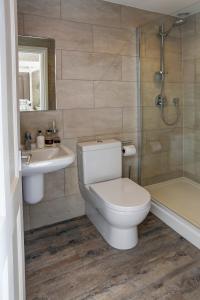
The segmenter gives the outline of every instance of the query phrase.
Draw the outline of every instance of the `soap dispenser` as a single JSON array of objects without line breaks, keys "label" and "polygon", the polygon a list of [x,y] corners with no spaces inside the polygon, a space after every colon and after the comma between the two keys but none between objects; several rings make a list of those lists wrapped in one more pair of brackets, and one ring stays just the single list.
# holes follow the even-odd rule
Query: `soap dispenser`
[{"label": "soap dispenser", "polygon": [[45,144],[45,140],[44,135],[43,135],[41,130],[38,130],[38,134],[36,140],[37,148],[40,149],[44,148]]}]

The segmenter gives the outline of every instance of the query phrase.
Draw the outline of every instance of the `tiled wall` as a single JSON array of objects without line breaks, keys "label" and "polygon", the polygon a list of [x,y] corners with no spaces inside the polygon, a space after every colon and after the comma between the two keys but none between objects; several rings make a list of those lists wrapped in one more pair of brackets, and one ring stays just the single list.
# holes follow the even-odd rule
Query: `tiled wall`
[{"label": "tiled wall", "polygon": [[182,43],[183,65],[184,96],[184,119],[183,123],[184,129],[183,149],[184,161],[184,175],[200,183],[200,13],[199,13],[188,18],[187,21],[183,27],[182,34]]},{"label": "tiled wall", "polygon": [[165,61],[167,76],[166,75],[165,94],[168,100],[168,105],[165,109],[166,120],[171,123],[176,117],[175,112],[175,108],[172,104],[172,99],[176,97],[180,98],[180,105],[181,115],[177,124],[173,126],[167,126],[162,121],[159,108],[155,106],[155,98],[160,92],[160,83],[155,80],[155,72],[160,71],[160,40],[158,36],[159,25],[164,22],[166,30],[172,26],[173,18],[169,17],[164,17],[141,27],[141,99],[143,124],[142,125],[142,131],[143,147],[141,167],[142,175],[142,184],[146,185],[173,178],[178,176],[182,176],[182,116],[182,106],[183,102],[182,87],[181,45],[181,41],[180,28],[174,28],[166,40],[165,49]]},{"label": "tiled wall", "polygon": [[[136,143],[138,130],[137,126],[136,63],[136,27],[157,17],[159,15],[98,0],[18,0],[19,24],[19,34],[53,38],[56,42],[56,74],[57,80],[56,84],[57,104],[58,110],[45,112],[31,112],[21,113],[21,137],[27,129],[35,136],[37,130],[49,128],[51,122],[55,119],[63,143],[75,151],[77,141],[103,137],[107,138],[114,137],[124,140],[131,139]],[[45,197],[39,204],[32,206],[24,205],[25,225],[26,229],[34,228],[64,220],[84,214],[84,202],[79,194],[76,163],[69,168],[45,176]],[[130,165],[134,166],[132,177],[136,175],[136,160],[125,159],[123,167],[126,176]]]}]

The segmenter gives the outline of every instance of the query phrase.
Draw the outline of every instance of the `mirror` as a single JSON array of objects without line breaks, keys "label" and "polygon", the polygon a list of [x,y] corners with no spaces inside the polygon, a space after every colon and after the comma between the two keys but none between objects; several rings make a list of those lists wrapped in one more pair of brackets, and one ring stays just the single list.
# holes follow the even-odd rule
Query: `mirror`
[{"label": "mirror", "polygon": [[56,108],[55,78],[55,41],[52,39],[37,38],[35,37],[19,36],[18,41],[18,53],[19,71],[18,75],[19,85],[18,91],[19,97],[19,103],[20,111],[28,111],[55,110]]}]

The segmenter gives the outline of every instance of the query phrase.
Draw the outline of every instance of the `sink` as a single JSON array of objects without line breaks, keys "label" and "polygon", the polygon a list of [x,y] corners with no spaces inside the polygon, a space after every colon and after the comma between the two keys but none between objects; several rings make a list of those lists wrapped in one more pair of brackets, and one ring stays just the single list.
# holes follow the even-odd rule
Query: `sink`
[{"label": "sink", "polygon": [[41,201],[44,195],[44,174],[47,173],[56,171],[65,168],[74,162],[75,158],[75,154],[68,148],[63,145],[59,145],[55,147],[46,147],[42,149],[36,149],[29,151],[22,151],[22,157],[26,156],[31,154],[30,161],[28,164],[26,159],[22,159],[22,165],[23,195],[24,201],[30,204],[35,204]]},{"label": "sink", "polygon": [[26,160],[22,159],[22,176],[30,176],[36,174],[42,174],[52,172],[64,168],[73,163],[75,156],[73,152],[68,148],[62,145],[58,145],[60,146],[53,147],[51,148],[47,147],[43,149],[37,149],[29,151],[24,151],[23,150],[22,155],[32,154],[31,159],[29,164],[26,164]]}]

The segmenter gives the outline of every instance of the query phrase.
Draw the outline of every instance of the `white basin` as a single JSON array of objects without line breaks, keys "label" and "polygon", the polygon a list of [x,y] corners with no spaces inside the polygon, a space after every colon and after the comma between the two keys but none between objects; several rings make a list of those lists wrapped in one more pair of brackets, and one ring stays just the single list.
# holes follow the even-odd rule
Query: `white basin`
[{"label": "white basin", "polygon": [[22,165],[23,187],[23,195],[24,201],[30,204],[34,204],[39,202],[42,200],[44,193],[44,174],[47,173],[56,171],[60,169],[65,168],[74,162],[75,156],[73,152],[68,148],[62,145],[59,145],[55,147],[47,147],[43,149],[37,149],[29,151],[23,151],[22,156],[29,154],[31,154],[30,164],[27,164],[26,159],[22,159]]},{"label": "white basin", "polygon": [[32,155],[31,157],[30,164],[26,164],[26,160],[22,159],[22,176],[28,176],[36,174],[42,174],[52,172],[66,167],[72,163],[74,162],[75,156],[73,152],[68,148],[62,145],[58,145],[60,146],[49,148],[51,147],[47,147],[43,149],[37,149],[29,151],[23,151],[22,155],[30,154]]}]

